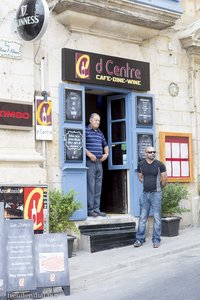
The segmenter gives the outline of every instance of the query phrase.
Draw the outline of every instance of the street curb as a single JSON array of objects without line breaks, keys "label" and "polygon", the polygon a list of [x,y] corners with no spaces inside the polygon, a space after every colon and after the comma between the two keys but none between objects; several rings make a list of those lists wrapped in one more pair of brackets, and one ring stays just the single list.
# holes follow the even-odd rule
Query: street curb
[{"label": "street curb", "polygon": [[110,277],[112,273],[116,273],[120,271],[125,269],[129,270],[135,268],[137,268],[140,264],[158,259],[164,257],[172,255],[183,252],[189,249],[191,249],[190,250],[195,248],[200,247],[200,242],[197,243],[184,246],[183,246],[169,250],[166,250],[160,253],[155,253],[151,255],[140,257],[135,257],[131,260],[129,256],[129,259],[122,262],[113,263],[109,265],[101,267],[92,271],[87,271],[83,273],[81,274],[83,275],[70,276],[70,284],[76,287],[76,283],[78,285],[77,286],[81,287],[81,285],[89,284],[96,283],[98,279],[99,280],[104,279],[105,281],[105,277]]}]

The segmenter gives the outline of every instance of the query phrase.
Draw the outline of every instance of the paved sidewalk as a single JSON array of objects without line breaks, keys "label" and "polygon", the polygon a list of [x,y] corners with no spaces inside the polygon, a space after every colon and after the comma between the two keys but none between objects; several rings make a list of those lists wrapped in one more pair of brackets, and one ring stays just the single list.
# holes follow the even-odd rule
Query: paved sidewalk
[{"label": "paved sidewalk", "polygon": [[[152,243],[149,237],[143,245],[137,249],[132,246],[123,247],[94,253],[89,253],[81,251],[78,251],[75,256],[69,259],[69,270],[71,294],[73,297],[78,294],[84,287],[95,284],[101,280],[111,276],[115,272],[123,268],[133,269],[143,263],[151,261],[153,264],[153,261],[168,255],[172,255],[181,252],[200,246],[200,227],[191,227],[179,231],[179,235],[175,237],[162,237],[161,247],[157,248],[153,248]],[[55,290],[55,297],[49,297],[45,299],[57,299],[62,300],[71,298],[71,296],[64,296],[61,290]]]}]

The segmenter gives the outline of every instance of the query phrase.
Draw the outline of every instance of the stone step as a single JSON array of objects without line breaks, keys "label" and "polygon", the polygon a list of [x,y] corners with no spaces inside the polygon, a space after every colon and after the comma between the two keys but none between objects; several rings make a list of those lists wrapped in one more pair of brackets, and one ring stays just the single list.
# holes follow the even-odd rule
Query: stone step
[{"label": "stone step", "polygon": [[79,226],[80,231],[81,235],[80,240],[80,249],[91,252],[96,252],[130,245],[134,243],[136,234],[135,226],[135,222],[129,222],[125,223],[104,224],[88,225]]},{"label": "stone step", "polygon": [[135,229],[136,223],[134,222],[126,222],[122,223],[115,223],[99,224],[85,225],[81,225],[80,224],[79,229],[82,235],[83,234],[97,231],[101,231],[118,230],[131,229]]}]

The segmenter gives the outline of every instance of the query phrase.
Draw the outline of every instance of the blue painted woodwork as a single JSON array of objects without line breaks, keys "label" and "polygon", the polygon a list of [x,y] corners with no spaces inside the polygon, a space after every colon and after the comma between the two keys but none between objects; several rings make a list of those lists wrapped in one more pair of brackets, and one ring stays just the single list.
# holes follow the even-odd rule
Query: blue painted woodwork
[{"label": "blue painted woodwork", "polygon": [[[132,95],[131,108],[129,112],[130,113],[132,117],[131,122],[131,136],[132,134],[131,140],[132,148],[131,146],[132,152],[130,168],[130,192],[133,196],[134,198],[131,202],[130,210],[131,208],[131,214],[135,216],[139,216],[140,211],[139,202],[140,196],[142,192],[142,184],[139,182],[136,171],[138,159],[137,144],[137,135],[140,134],[148,134],[153,135],[153,145],[156,149],[155,120],[155,111],[154,96],[151,94],[145,93],[141,94],[137,93],[133,93]],[[153,109],[153,125],[151,126],[147,126],[137,125],[136,122],[136,106],[137,96],[148,97],[152,97]]]},{"label": "blue painted woodwork", "polygon": [[143,4],[151,6],[157,8],[166,10],[171,11],[175,13],[180,13],[180,15],[183,11],[181,5],[181,0],[131,0],[131,1],[139,4]]},{"label": "blue painted woodwork", "polygon": [[[72,220],[83,220],[87,218],[87,183],[86,174],[87,170],[86,166],[85,143],[85,89],[97,89],[97,87],[92,85],[83,85],[61,84],[60,87],[60,164],[62,176],[62,189],[64,193],[72,189],[77,193],[77,198],[82,204],[82,208],[74,213]],[[108,122],[108,144],[111,149],[112,144],[111,139],[111,102],[125,97],[125,107],[126,137],[126,141],[122,141],[126,143],[127,155],[127,160],[126,164],[120,165],[112,165],[112,155],[109,156],[109,169],[112,170],[127,169],[129,177],[129,183],[130,211],[131,215],[138,216],[139,214],[139,198],[142,191],[142,185],[139,181],[135,172],[137,165],[137,134],[152,134],[154,147],[155,147],[155,112],[153,95],[145,93],[135,93],[128,90],[108,88],[104,86],[105,87],[98,87],[99,90],[106,90],[111,91],[116,94],[107,98]],[[64,148],[65,144],[64,135],[64,130],[71,128],[79,130],[79,129],[83,130],[83,160],[76,162],[71,161],[67,163],[64,158]],[[65,122],[64,115],[64,107],[65,89],[69,89],[82,91],[82,121],[77,123],[75,122]],[[148,97],[152,97],[153,105],[153,124],[149,126],[140,126],[136,124],[136,102],[137,96]]]},{"label": "blue painted woodwork", "polygon": [[[87,191],[86,176],[87,168],[86,170],[85,139],[85,89],[83,86],[68,84],[61,84],[60,87],[60,164],[62,175],[62,189],[64,193],[68,192],[72,188],[77,195],[77,200],[81,202],[82,208],[75,212],[72,218],[74,220],[83,220],[87,218]],[[64,135],[65,129],[83,130],[83,161],[65,161],[65,156],[64,152],[65,142]],[[65,92],[66,89],[71,90],[82,91],[82,121],[78,122],[68,121],[67,123],[65,120],[64,110]]]},{"label": "blue painted woodwork", "polygon": [[[109,153],[110,153],[108,159],[108,168],[111,170],[128,169],[129,167],[129,156],[130,158],[129,151],[130,148],[129,143],[129,137],[128,139],[129,133],[128,127],[129,125],[129,119],[127,114],[128,108],[128,101],[130,93],[131,92],[124,94],[118,94],[113,96],[107,97],[107,108],[108,124],[112,125],[112,123],[120,121],[124,121],[126,125],[126,140],[121,142],[112,142],[111,133],[111,126],[109,126],[108,131],[108,141],[110,150]],[[113,161],[112,156],[112,152],[111,150],[113,145],[118,145],[122,144],[126,144],[127,160],[126,164],[120,165],[113,165],[112,162]],[[115,119],[114,122],[111,118],[111,107],[112,101],[115,101],[119,99],[123,99],[124,98],[125,100],[125,118],[123,119]]]}]

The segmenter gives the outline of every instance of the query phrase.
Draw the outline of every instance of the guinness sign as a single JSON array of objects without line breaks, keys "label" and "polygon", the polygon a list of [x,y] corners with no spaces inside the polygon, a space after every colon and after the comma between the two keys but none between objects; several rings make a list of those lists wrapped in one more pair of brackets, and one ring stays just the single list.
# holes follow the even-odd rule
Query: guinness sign
[{"label": "guinness sign", "polygon": [[41,38],[45,32],[47,27],[49,16],[49,9],[46,0],[23,0],[16,14],[17,31],[21,38],[26,41],[33,41]]}]

